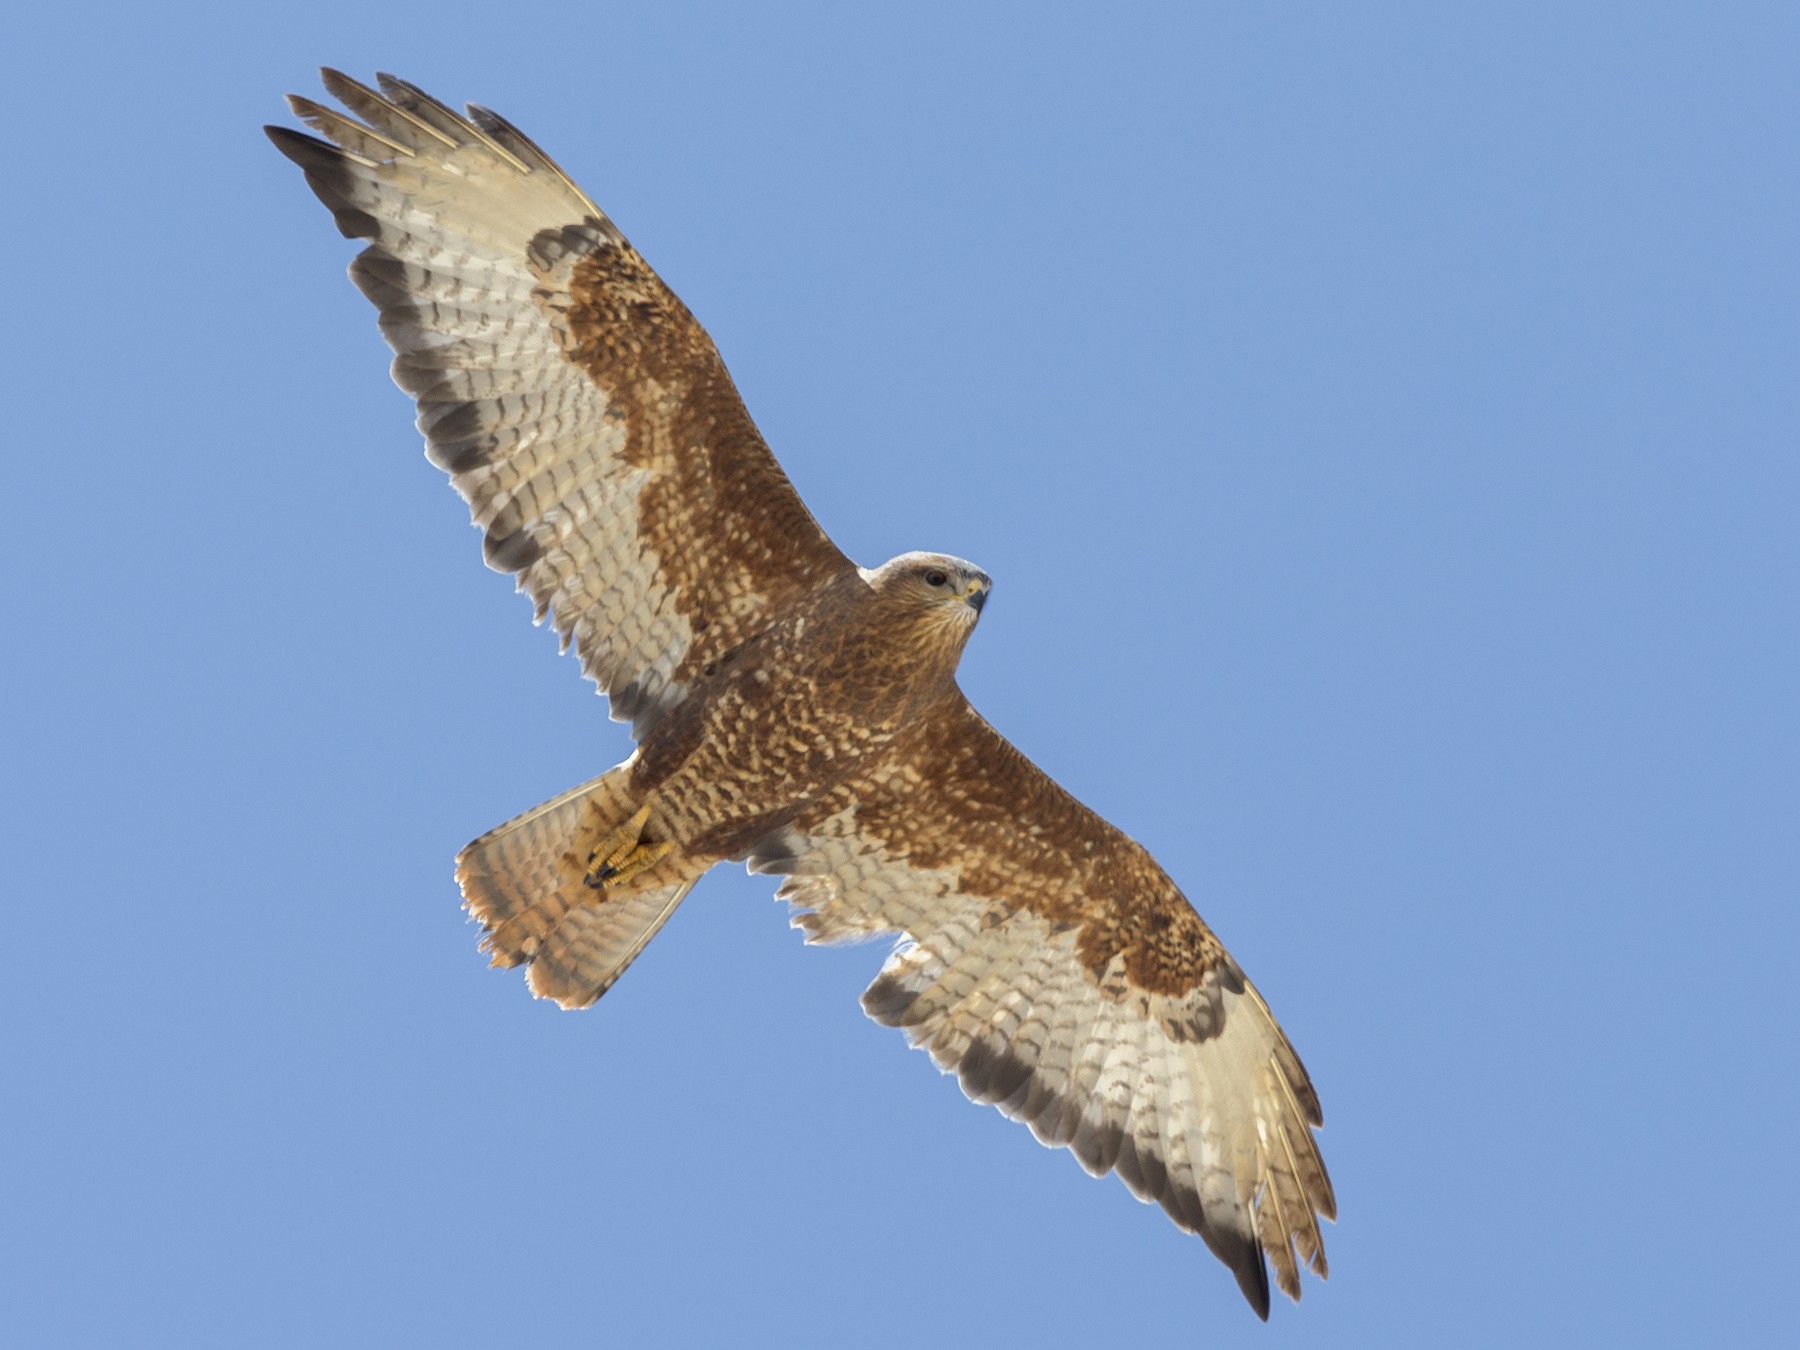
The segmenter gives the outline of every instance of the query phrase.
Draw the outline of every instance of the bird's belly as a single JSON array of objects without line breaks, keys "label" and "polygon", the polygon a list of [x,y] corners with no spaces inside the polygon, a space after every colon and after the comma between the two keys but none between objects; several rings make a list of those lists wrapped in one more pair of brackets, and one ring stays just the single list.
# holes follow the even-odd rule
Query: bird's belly
[{"label": "bird's belly", "polygon": [[637,782],[669,833],[690,854],[723,859],[743,857],[759,841],[788,823],[804,806],[847,779],[893,740],[898,721],[837,705],[816,686],[778,690],[752,679],[692,695],[658,726],[642,747]]}]

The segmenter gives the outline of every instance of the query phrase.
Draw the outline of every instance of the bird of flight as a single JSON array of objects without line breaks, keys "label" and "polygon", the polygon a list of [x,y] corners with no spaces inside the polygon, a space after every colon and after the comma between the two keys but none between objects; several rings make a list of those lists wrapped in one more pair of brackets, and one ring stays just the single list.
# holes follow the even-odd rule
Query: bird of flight
[{"label": "bird of flight", "polygon": [[977,1102],[993,1104],[1099,1176],[1111,1171],[1211,1248],[1264,1319],[1271,1282],[1297,1300],[1300,1263],[1327,1274],[1318,1217],[1335,1218],[1335,1199],[1312,1132],[1323,1118],[1308,1076],[1265,1002],[1179,890],[1142,847],[1070,796],[988,725],[959,692],[954,673],[992,585],[979,567],[942,553],[907,553],[870,570],[844,557],[814,520],[757,431],[708,335],[599,208],[526,135],[479,105],[462,114],[385,74],[375,90],[328,69],[323,83],[350,115],[292,96],[291,111],[324,139],[276,126],[266,130],[351,238],[367,240],[349,274],[378,309],[396,383],[415,398],[427,453],[469,504],[489,567],[512,574],[632,729],[637,749],[624,763],[488,832],[459,854],[456,877],[495,966],[522,966],[533,994],[583,1008],[609,989],[709,868],[731,860],[774,875],[809,941],[901,938],[862,1001],[872,1019],[901,1029]]}]

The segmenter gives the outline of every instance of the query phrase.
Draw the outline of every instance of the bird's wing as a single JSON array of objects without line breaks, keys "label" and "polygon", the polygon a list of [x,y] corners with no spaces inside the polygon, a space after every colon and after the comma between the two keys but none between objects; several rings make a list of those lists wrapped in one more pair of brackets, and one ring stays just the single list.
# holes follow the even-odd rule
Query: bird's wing
[{"label": "bird's wing", "polygon": [[327,69],[323,83],[353,117],[294,96],[292,111],[327,140],[272,126],[269,136],[299,166],[346,236],[371,241],[350,266],[351,278],[379,309],[381,330],[396,353],[392,376],[417,402],[428,454],[468,502],[490,567],[512,573],[611,700],[613,717],[633,721],[639,735],[682,696],[692,679],[766,625],[772,612],[852,566],[814,521],[754,426],[706,332],[593,202],[535,145],[502,118],[478,106],[461,116],[407,83],[382,75],[380,93]]},{"label": "bird's wing", "polygon": [[1299,1262],[1327,1273],[1318,1216],[1336,1217],[1333,1192],[1311,1128],[1323,1121],[1306,1071],[1258,992],[1148,852],[1058,787],[952,690],[938,716],[922,721],[881,766],[836,790],[751,853],[750,870],[786,874],[780,890],[812,941],[856,940],[898,931],[904,938],[862,1000],[876,1021],[900,1028],[946,1072],[956,1072],[967,1095],[1029,1124],[1041,1143],[1070,1148],[1090,1174],[1117,1171],[1138,1198],[1158,1201],[1178,1225],[1199,1234],[1232,1271],[1259,1316],[1269,1311],[1268,1257],[1282,1291],[1299,1298]]}]

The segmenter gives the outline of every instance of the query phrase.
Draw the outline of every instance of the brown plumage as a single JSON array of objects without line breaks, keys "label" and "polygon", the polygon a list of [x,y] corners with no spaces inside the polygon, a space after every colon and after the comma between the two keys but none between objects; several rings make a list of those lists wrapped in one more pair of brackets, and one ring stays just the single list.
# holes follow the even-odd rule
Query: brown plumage
[{"label": "brown plumage", "polygon": [[907,554],[871,571],[853,565],[814,522],[750,420],[709,337],[605,216],[527,137],[479,106],[463,117],[403,82],[381,76],[379,93],[329,70],[324,84],[359,121],[297,97],[292,110],[328,140],[270,127],[347,236],[369,241],[350,273],[379,310],[397,382],[416,398],[428,452],[469,503],[490,566],[511,572],[633,729],[639,748],[624,764],[490,832],[459,855],[457,877],[495,965],[523,965],[534,994],[582,1008],[609,988],[707,869],[729,859],[775,874],[811,942],[899,934],[903,940],[863,998],[870,1017],[903,1030],[978,1101],[991,1102],[1097,1174],[1113,1171],[1219,1254],[1260,1316],[1268,1315],[1270,1261],[1279,1287],[1298,1299],[1300,1263],[1326,1274],[1318,1217],[1336,1208],[1312,1130],[1322,1116],[1307,1075],[1253,985],[1146,851],[1060,789],[970,708],[953,675],[991,584],[979,568],[940,554]]}]

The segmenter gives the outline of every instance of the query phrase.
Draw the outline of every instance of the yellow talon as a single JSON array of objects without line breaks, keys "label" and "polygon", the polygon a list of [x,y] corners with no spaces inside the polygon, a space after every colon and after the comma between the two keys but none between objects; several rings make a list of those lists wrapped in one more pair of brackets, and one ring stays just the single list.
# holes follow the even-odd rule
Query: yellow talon
[{"label": "yellow talon", "polygon": [[617,887],[653,866],[671,851],[673,845],[665,841],[638,845],[627,858],[602,883],[609,887]]},{"label": "yellow talon", "polygon": [[665,842],[642,843],[642,831],[650,816],[650,807],[646,805],[638,810],[627,822],[607,834],[589,854],[584,879],[586,886],[596,889],[615,887],[652,866],[668,854],[673,845]]}]

